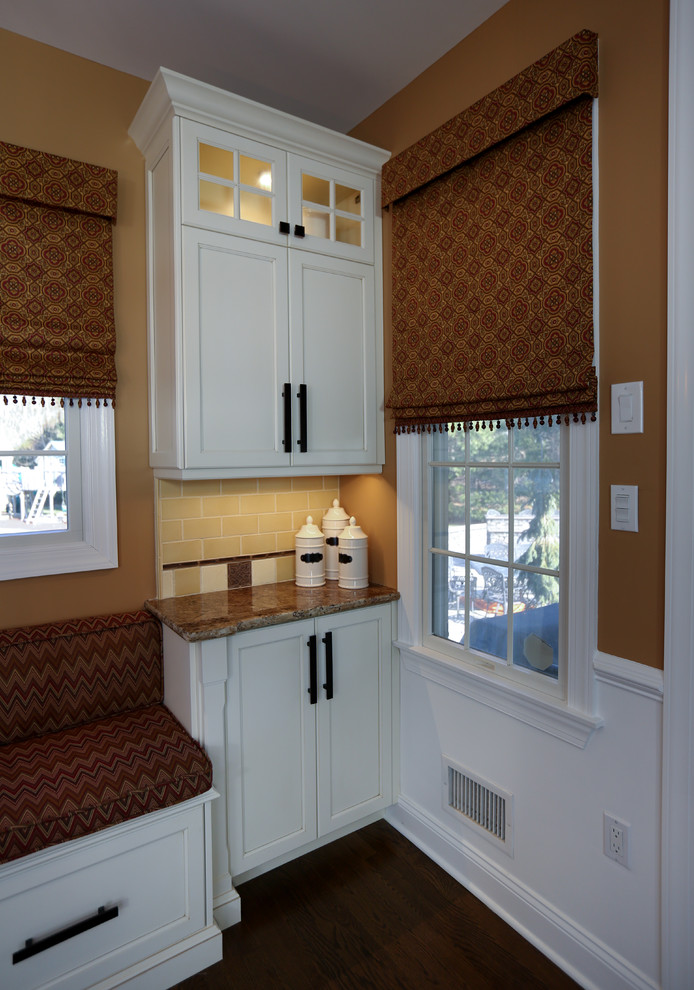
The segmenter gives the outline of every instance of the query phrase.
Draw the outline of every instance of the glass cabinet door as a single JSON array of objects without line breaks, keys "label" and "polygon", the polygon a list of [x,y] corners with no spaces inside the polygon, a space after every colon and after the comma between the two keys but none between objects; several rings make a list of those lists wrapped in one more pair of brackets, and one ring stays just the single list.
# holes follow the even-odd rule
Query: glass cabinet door
[{"label": "glass cabinet door", "polygon": [[210,127],[182,120],[183,223],[254,237],[277,243],[286,243],[286,233],[280,233],[279,223],[286,220],[286,155],[277,149]]},{"label": "glass cabinet door", "polygon": [[368,176],[331,167],[319,162],[291,155],[288,162],[289,176],[289,213],[301,218],[291,223],[300,223],[304,229],[304,237],[291,237],[292,246],[355,260],[371,262],[373,258],[373,182]]}]

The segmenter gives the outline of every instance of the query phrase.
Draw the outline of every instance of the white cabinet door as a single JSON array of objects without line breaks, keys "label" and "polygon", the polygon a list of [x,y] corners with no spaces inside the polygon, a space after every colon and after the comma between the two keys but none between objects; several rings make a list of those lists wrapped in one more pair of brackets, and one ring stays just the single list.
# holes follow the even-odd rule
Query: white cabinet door
[{"label": "white cabinet door", "polygon": [[308,694],[309,678],[308,641],[314,630],[314,621],[308,620],[240,634],[229,638],[230,652],[228,754],[230,849],[232,871],[235,875],[306,844],[316,836],[315,713]]},{"label": "white cabinet door", "polygon": [[301,224],[304,230],[302,237],[297,237],[294,225],[291,230],[290,246],[372,264],[374,259],[374,184],[371,178],[362,173],[343,169],[312,159],[290,154],[287,159],[288,181],[288,206],[293,224]]},{"label": "white cabinet door", "polygon": [[295,434],[293,446],[293,464],[327,466],[342,464],[376,464],[378,421],[376,375],[377,365],[373,266],[293,250],[290,254],[290,309],[291,377],[293,384],[305,384],[305,422],[302,426],[301,405],[295,405]]},{"label": "white cabinet door", "polygon": [[283,445],[283,384],[289,380],[286,249],[269,244],[185,227],[183,243],[185,445],[185,467],[286,467],[290,462]]},{"label": "white cabinet door", "polygon": [[320,697],[317,707],[318,816],[318,834],[323,835],[386,807],[391,801],[390,678],[390,609],[386,606],[368,608],[326,617],[316,622],[318,638],[324,650]]},{"label": "white cabinet door", "polygon": [[258,238],[287,247],[287,234],[280,232],[280,221],[287,221],[286,168],[286,153],[272,146],[250,140],[214,127],[184,119],[180,121],[181,131],[182,197],[183,223],[246,237]]},{"label": "white cabinet door", "polygon": [[239,633],[229,638],[228,727],[227,763],[229,843],[232,876],[236,877],[382,809],[391,803],[391,712],[390,675],[391,613],[389,604],[293,623]]}]

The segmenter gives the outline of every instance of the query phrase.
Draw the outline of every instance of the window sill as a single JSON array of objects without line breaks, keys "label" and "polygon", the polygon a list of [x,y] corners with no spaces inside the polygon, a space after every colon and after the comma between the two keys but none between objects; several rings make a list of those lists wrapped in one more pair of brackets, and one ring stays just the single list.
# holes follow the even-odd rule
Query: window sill
[{"label": "window sill", "polygon": [[400,650],[402,662],[405,669],[547,733],[581,749],[585,747],[594,730],[605,724],[601,717],[588,715],[559,702],[525,691],[516,684],[501,678],[491,671],[466,666],[425,647],[413,646],[397,640],[395,644]]}]

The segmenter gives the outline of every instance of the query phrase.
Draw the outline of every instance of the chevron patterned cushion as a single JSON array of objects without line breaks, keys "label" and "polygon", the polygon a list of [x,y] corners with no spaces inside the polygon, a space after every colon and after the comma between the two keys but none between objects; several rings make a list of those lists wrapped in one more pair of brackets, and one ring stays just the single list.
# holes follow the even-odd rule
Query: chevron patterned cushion
[{"label": "chevron patterned cushion", "polygon": [[48,733],[120,712],[160,702],[163,696],[161,629],[158,620],[145,611],[131,612],[0,631],[0,744]]},{"label": "chevron patterned cushion", "polygon": [[212,785],[212,767],[206,754],[162,703],[35,738],[0,747],[0,862],[8,861],[38,850],[174,804],[207,791]]}]

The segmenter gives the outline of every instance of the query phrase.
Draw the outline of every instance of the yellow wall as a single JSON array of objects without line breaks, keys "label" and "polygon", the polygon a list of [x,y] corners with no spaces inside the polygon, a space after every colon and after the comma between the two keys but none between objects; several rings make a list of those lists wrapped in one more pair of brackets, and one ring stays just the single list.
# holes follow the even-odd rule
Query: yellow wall
[{"label": "yellow wall", "polygon": [[[666,383],[666,275],[668,0],[513,0],[355,129],[354,135],[398,153],[584,27],[598,32],[600,68],[599,131],[599,291],[600,295],[599,362],[601,416],[600,435],[599,648],[608,653],[658,667],[663,663]],[[342,494],[369,533],[379,577],[393,584],[396,564],[392,540],[396,506],[393,428],[387,422],[388,463],[382,479],[353,479],[341,487]],[[609,419],[610,383],[644,380],[645,434],[611,437]],[[639,485],[639,533],[614,532],[610,529],[609,494],[611,484]],[[386,215],[384,245],[385,335],[390,338],[390,233]]]},{"label": "yellow wall", "polygon": [[152,475],[148,465],[147,423],[144,171],[142,158],[126,131],[147,89],[147,82],[0,30],[0,140],[116,169],[119,173],[117,222],[114,228],[114,270],[117,341],[116,458],[119,568],[115,569],[2,582],[0,586],[0,627],[139,608],[155,592],[154,495]]}]

